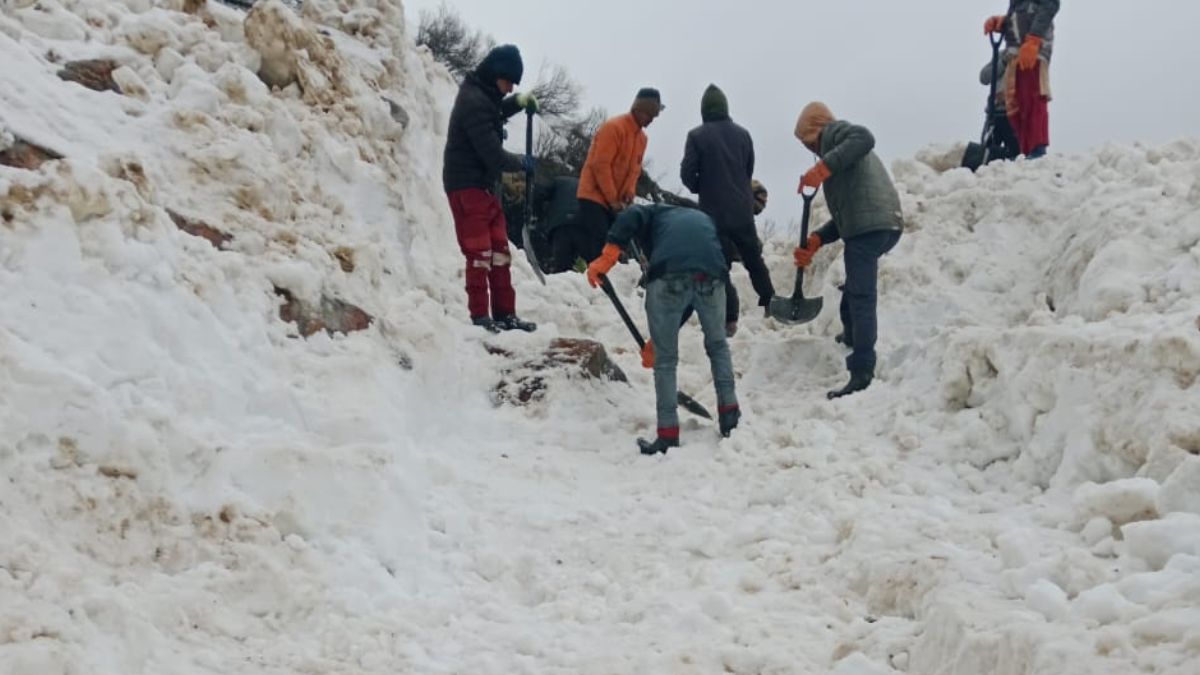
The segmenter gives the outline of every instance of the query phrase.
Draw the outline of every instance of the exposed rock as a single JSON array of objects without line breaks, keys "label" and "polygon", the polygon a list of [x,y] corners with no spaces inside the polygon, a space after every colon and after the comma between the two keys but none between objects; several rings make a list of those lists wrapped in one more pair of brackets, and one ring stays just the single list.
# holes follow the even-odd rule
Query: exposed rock
[{"label": "exposed rock", "polygon": [[[501,382],[496,385],[495,392],[499,400],[518,405],[543,399],[548,389],[550,381],[559,377],[567,380],[576,379],[601,379],[627,383],[627,378],[623,371],[609,358],[603,345],[593,340],[570,338],[557,338],[551,342],[544,353],[503,371]],[[489,352],[511,358],[513,354],[494,345],[485,345]]]},{"label": "exposed rock", "polygon": [[113,72],[118,66],[115,61],[104,59],[95,59],[69,62],[58,72],[58,76],[65,81],[74,82],[96,91],[110,91],[121,93],[120,89],[113,77]]},{"label": "exposed rock", "polygon": [[410,122],[410,117],[406,110],[401,105],[386,97],[383,98],[388,104],[392,119],[406,129]]},{"label": "exposed rock", "polygon": [[283,321],[296,323],[302,337],[308,337],[323,329],[329,334],[354,332],[367,329],[374,318],[359,307],[335,298],[322,297],[319,306],[315,307],[298,299],[288,289],[275,287],[275,293],[284,299],[284,303],[280,308],[280,317]]},{"label": "exposed rock", "polygon": [[223,232],[202,222],[184,216],[169,209],[167,211],[172,220],[179,229],[189,234],[203,238],[210,242],[216,248],[221,249],[233,239],[232,235]]},{"label": "exposed rock", "polygon": [[27,141],[17,138],[12,144],[0,151],[0,165],[29,170],[36,170],[46,161],[62,159],[63,156],[51,150]]},{"label": "exposed rock", "polygon": [[333,256],[337,259],[342,270],[347,273],[352,273],[356,267],[354,249],[346,246],[340,246],[333,251]]}]

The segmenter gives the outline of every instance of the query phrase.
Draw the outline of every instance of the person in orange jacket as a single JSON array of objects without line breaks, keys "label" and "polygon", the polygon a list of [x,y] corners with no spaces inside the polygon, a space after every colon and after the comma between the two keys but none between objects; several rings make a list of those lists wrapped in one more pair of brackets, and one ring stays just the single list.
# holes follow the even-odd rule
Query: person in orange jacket
[{"label": "person in orange jacket", "polygon": [[1021,152],[1029,159],[1044,157],[1049,143],[1049,127],[1048,104],[1051,97],[1049,81],[1049,65],[1053,50],[1054,34],[1054,19],[1060,8],[1060,0],[1010,0],[1007,14],[989,17],[985,22],[984,33],[1003,33],[1010,59],[1004,77],[1005,100],[1010,124],[1016,133]]},{"label": "person in orange jacket", "polygon": [[590,262],[599,256],[610,228],[617,214],[632,203],[636,193],[636,186],[642,172],[642,163],[648,140],[644,131],[665,108],[658,89],[646,87],[638,91],[629,113],[609,119],[599,127],[592,141],[587,158],[581,172],[577,196],[579,203],[574,248],[578,256]]}]

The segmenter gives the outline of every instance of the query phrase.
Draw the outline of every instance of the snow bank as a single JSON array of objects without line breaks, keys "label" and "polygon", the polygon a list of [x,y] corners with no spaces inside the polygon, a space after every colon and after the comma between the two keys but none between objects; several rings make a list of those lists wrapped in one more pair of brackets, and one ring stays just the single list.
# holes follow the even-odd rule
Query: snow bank
[{"label": "snow bank", "polygon": [[[1194,674],[1200,664],[1200,509],[1195,498],[1200,472],[1200,143],[1102,148],[1086,155],[988,166],[975,175],[953,167],[953,148],[936,148],[893,167],[907,215],[905,238],[882,265],[879,381],[861,395],[830,403],[821,392],[844,377],[837,333],[838,246],[819,253],[809,290],[829,297],[824,314],[806,328],[785,328],[748,314],[732,344],[745,420],[730,440],[688,417],[681,450],[650,461],[633,454],[632,436],[654,428],[650,378],[606,299],[573,274],[539,286],[521,260],[514,269],[522,311],[542,324],[537,335],[486,338],[521,360],[561,333],[600,339],[628,372],[629,384],[550,380],[553,394],[525,409],[493,406],[492,393],[509,360],[465,324],[460,258],[438,179],[452,80],[407,38],[400,4],[388,0],[308,1],[298,13],[270,0],[249,13],[195,0],[19,0],[0,11],[0,150],[33,144],[32,168],[0,168],[0,556],[0,673],[59,673],[791,673]],[[304,337],[279,315],[285,296],[306,307],[357,306],[374,319],[365,331]],[[685,332],[680,387],[712,403],[701,345]],[[66,63],[97,59],[101,92],[58,78]],[[613,281],[638,316],[633,270],[618,268]],[[787,249],[767,251],[777,283],[793,278]]]}]

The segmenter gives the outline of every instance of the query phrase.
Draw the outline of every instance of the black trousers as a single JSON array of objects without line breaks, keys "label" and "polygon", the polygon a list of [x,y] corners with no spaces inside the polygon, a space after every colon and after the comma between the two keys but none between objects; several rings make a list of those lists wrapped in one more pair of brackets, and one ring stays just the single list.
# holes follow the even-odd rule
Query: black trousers
[{"label": "black trousers", "polygon": [[615,215],[605,207],[589,200],[579,199],[579,211],[574,222],[555,229],[551,235],[551,244],[555,270],[566,271],[572,267],[576,259],[581,258],[587,263],[599,257],[614,219]]},{"label": "black trousers", "polygon": [[[762,254],[762,247],[754,223],[751,221],[740,226],[719,229],[718,234],[727,267],[731,271],[734,260],[739,258],[749,274],[752,285],[758,297],[758,306],[763,307],[769,305],[771,299],[776,293]],[[736,322],[740,314],[740,300],[730,277],[726,282],[726,322]]]}]

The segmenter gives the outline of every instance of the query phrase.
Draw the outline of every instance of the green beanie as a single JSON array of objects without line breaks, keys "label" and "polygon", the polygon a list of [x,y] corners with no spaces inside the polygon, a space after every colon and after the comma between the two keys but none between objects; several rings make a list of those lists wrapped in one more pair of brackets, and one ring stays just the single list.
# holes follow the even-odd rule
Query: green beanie
[{"label": "green beanie", "polygon": [[702,120],[706,122],[729,119],[729,108],[727,99],[723,91],[714,84],[710,84],[706,89],[702,97],[701,104],[701,108]]}]

